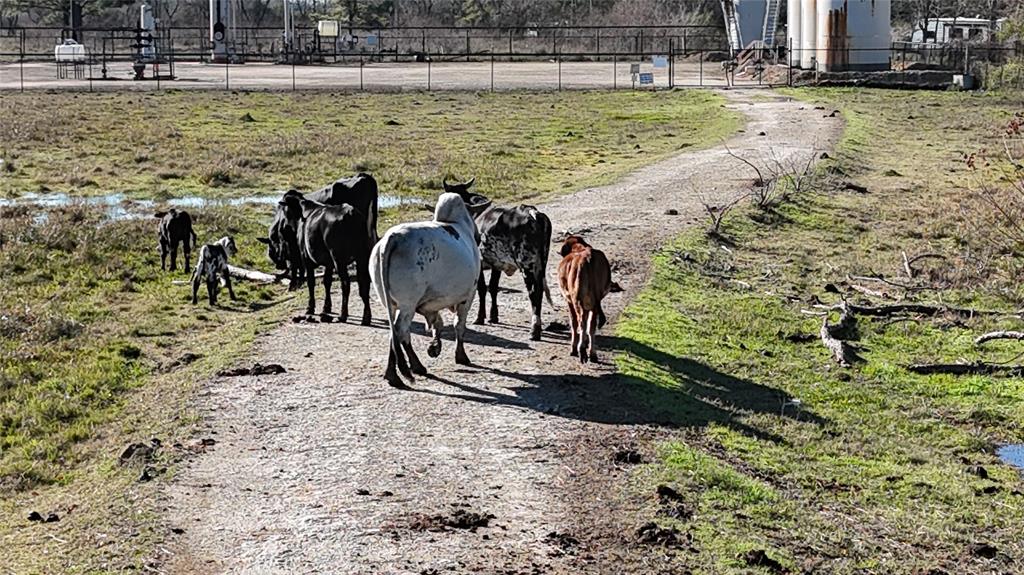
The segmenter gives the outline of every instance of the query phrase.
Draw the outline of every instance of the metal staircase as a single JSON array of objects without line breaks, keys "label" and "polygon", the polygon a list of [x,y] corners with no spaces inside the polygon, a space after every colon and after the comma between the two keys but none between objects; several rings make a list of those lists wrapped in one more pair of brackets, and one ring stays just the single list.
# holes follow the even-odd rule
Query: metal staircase
[{"label": "metal staircase", "polygon": [[778,18],[780,10],[781,0],[767,0],[764,25],[762,38],[765,48],[770,49],[774,48],[777,28]]},{"label": "metal staircase", "polygon": [[[723,14],[730,50],[733,56],[744,48],[736,11],[734,0],[721,0]],[[778,0],[769,0],[773,2]]]}]

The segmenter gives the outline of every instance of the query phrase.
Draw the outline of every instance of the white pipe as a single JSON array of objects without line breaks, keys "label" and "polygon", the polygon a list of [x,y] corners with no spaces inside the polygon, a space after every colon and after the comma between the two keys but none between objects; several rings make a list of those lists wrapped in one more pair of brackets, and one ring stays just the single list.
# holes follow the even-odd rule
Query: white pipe
[{"label": "white pipe", "polygon": [[788,37],[787,49],[790,50],[789,60],[790,66],[796,67],[800,67],[801,29],[801,21],[802,17],[800,0],[788,0],[787,9],[787,39]]},{"label": "white pipe", "polygon": [[817,14],[817,4],[816,0],[802,0],[801,13],[801,42],[800,67],[809,70],[814,68],[816,46]]}]

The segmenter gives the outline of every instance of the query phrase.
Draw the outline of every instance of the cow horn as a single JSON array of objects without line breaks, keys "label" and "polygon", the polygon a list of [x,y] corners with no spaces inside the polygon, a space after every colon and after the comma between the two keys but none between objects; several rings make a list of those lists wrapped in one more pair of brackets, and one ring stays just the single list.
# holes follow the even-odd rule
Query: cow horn
[{"label": "cow horn", "polygon": [[475,176],[472,178],[464,184],[467,189],[473,186],[475,182]]}]

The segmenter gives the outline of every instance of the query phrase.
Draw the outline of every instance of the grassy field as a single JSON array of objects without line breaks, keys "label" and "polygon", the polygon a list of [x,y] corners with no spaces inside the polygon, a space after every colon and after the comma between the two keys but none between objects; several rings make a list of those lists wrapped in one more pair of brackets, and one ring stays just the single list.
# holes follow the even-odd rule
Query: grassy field
[{"label": "grassy field", "polygon": [[[443,177],[477,177],[481,192],[509,201],[541,197],[601,183],[682,148],[713,145],[740,127],[738,115],[723,108],[720,96],[693,91],[653,95],[648,93],[317,95],[170,93],[155,95],[6,95],[0,111],[0,195],[17,196],[25,192],[65,192],[76,195],[122,194],[133,199],[246,196],[292,185],[306,190],[357,170],[370,170],[380,181],[383,194],[428,198],[438,193]],[[155,219],[112,219],[104,209],[75,204],[47,211],[25,206],[0,208],[0,466],[0,554],[14,572],[112,572],[136,565],[141,550],[152,544],[153,488],[136,481],[140,469],[118,466],[117,456],[128,442],[160,438],[166,446],[187,439],[195,418],[186,407],[194,384],[244,354],[255,335],[275,325],[305,302],[282,289],[237,282],[238,304],[221,297],[223,307],[190,306],[188,288],[171,282],[187,276],[159,270]],[[234,263],[251,268],[268,269],[265,251],[253,238],[265,234],[270,208],[251,206],[197,209],[196,231],[202,243],[232,233],[241,250]],[[25,517],[31,509],[64,517],[43,539]],[[380,229],[399,220],[426,217],[425,211],[409,206],[384,212]]]},{"label": "grassy field", "polygon": [[539,93],[497,94],[479,93],[375,95],[355,94],[204,93],[114,94],[85,98],[75,94],[49,94],[41,107],[35,95],[7,94],[0,115],[0,156],[3,160],[0,196],[52,191],[88,195],[118,193],[137,198],[166,198],[186,195],[241,196],[291,187],[310,190],[356,170],[372,172],[389,195],[431,197],[441,188],[442,179],[478,177],[482,191],[495,199],[532,198],[605,181],[669,152],[722,138],[732,130],[715,96],[700,92],[664,95],[624,92],[584,92],[561,96]]},{"label": "grassy field", "polygon": [[[1024,381],[987,376],[914,375],[905,368],[912,363],[982,359],[1018,363],[1019,343],[976,348],[972,338],[990,328],[1020,328],[1020,319],[1008,316],[859,318],[853,335],[865,361],[846,369],[838,367],[818,338],[822,318],[801,313],[818,302],[837,303],[839,290],[855,301],[886,302],[851,291],[849,276],[880,276],[925,287],[905,294],[909,300],[1013,311],[1021,308],[1020,284],[976,244],[964,196],[984,176],[969,169],[963,155],[997,147],[1006,122],[1024,106],[1019,98],[952,94],[838,90],[792,92],[796,97],[842,109],[849,125],[835,156],[823,165],[841,184],[850,181],[866,186],[868,194],[831,187],[796,197],[767,214],[750,207],[727,217],[723,241],[694,230],[657,255],[651,284],[628,309],[618,329],[619,368],[635,382],[636,395],[685,429],[659,446],[656,460],[637,471],[636,494],[646,500],[650,514],[691,542],[672,554],[674,563],[699,572],[947,573],[1016,572],[1024,571],[1024,485],[1020,471],[999,462],[993,451],[999,444],[1024,441]],[[902,254],[942,253],[943,257],[920,261],[916,282],[902,277]],[[681,500],[654,495],[659,484],[676,489]],[[904,297],[902,290],[882,284],[895,297]],[[878,291],[879,283],[860,283]]]}]

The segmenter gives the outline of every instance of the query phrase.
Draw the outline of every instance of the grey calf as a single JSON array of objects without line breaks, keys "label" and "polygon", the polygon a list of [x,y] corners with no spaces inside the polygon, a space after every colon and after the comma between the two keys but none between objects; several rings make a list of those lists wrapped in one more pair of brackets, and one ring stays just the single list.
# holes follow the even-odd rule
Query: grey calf
[{"label": "grey calf", "polygon": [[192,276],[192,305],[197,304],[197,295],[201,282],[205,277],[210,305],[216,305],[216,300],[219,289],[218,276],[223,278],[232,301],[237,300],[232,287],[228,264],[228,258],[238,252],[233,238],[227,236],[212,244],[205,245],[200,249],[197,263]]}]

